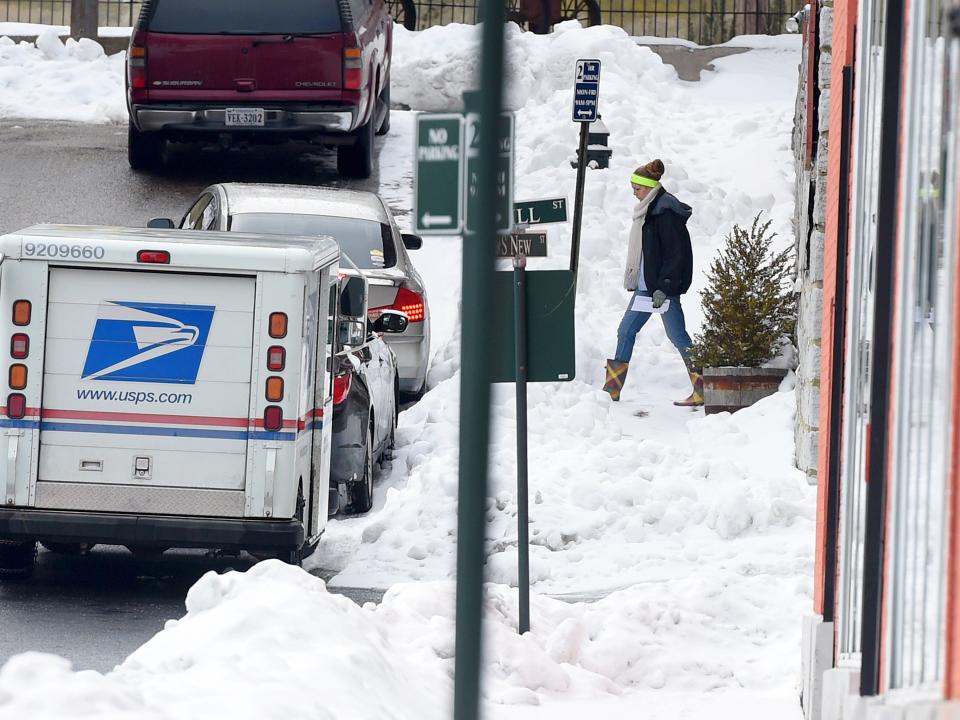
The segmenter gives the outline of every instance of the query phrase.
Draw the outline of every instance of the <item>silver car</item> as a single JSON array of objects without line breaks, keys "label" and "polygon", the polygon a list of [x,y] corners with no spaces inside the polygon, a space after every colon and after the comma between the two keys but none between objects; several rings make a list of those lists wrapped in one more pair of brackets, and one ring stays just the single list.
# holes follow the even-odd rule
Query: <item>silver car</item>
[{"label": "silver car", "polygon": [[385,309],[399,310],[407,315],[410,323],[404,333],[387,335],[385,339],[398,357],[400,392],[409,397],[419,397],[424,391],[430,344],[430,316],[424,284],[406,252],[422,247],[420,236],[400,233],[392,214],[380,196],[370,192],[292,185],[222,183],[209,186],[203,191],[181,220],[179,228],[301,235],[322,234],[332,236],[339,242],[341,249],[369,279],[369,318],[374,321]]}]

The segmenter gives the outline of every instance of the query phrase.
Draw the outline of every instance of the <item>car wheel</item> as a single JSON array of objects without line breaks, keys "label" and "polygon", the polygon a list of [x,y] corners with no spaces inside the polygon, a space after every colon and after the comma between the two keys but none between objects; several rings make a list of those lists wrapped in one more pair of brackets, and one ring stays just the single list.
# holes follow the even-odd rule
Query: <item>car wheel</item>
[{"label": "car wheel", "polygon": [[359,514],[367,512],[372,508],[373,500],[373,430],[371,424],[368,428],[363,472],[363,476],[356,482],[352,484],[349,490],[350,496],[350,501],[347,509],[350,514]]},{"label": "car wheel", "polygon": [[349,178],[365,179],[371,176],[373,165],[374,135],[373,118],[357,131],[356,142],[351,145],[338,145],[337,167],[341,176]]},{"label": "car wheel", "polygon": [[24,578],[28,577],[33,573],[37,554],[36,549],[37,543],[33,541],[0,540],[0,577]]},{"label": "car wheel", "polygon": [[162,153],[165,143],[163,136],[159,133],[145,133],[138,130],[133,124],[128,123],[128,161],[131,168],[135,170],[148,170],[155,169],[161,165]]},{"label": "car wheel", "polygon": [[389,79],[381,93],[379,102],[385,106],[385,113],[381,124],[376,134],[380,136],[388,134],[390,127],[390,82]]}]

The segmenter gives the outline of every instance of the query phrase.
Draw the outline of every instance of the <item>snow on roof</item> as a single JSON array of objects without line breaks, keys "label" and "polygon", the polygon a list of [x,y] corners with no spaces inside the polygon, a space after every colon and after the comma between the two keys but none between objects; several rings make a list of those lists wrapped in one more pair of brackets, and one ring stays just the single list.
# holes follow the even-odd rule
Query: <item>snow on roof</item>
[{"label": "snow on roof", "polygon": [[381,201],[374,193],[334,188],[278,184],[226,183],[221,185],[226,192],[230,214],[257,213],[283,213],[343,217],[369,220],[384,223],[389,221]]}]

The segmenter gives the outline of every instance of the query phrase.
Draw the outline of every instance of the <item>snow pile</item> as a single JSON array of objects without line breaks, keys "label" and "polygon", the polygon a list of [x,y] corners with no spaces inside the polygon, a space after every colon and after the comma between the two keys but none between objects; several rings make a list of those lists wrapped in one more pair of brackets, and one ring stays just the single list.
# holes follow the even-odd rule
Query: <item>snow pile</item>
[{"label": "snow pile", "polygon": [[[321,580],[277,561],[264,561],[245,573],[207,574],[189,591],[186,616],[168,625],[111,673],[71,672],[68,660],[33,652],[15,657],[0,670],[0,720],[67,720],[84,717],[148,720],[190,720],[204,718],[319,720],[346,718],[387,718],[429,720],[449,717],[454,665],[454,583],[401,584],[388,591],[381,604],[362,607],[327,591]],[[782,671],[782,663],[750,668],[736,661],[756,641],[773,642],[763,615],[732,623],[724,608],[744,605],[746,586],[722,589],[708,600],[701,599],[699,576],[656,588],[637,588],[613,594],[594,603],[570,604],[538,595],[532,598],[533,629],[529,634],[517,635],[517,594],[502,586],[488,586],[484,612],[486,643],[483,690],[489,716],[497,714],[494,706],[547,704],[554,700],[596,699],[640,688],[702,692],[734,683],[750,687],[757,678],[770,678]],[[714,640],[711,649],[691,663],[678,650],[687,639],[675,628],[687,627]],[[752,577],[750,591],[760,594],[765,579]]]},{"label": "snow pile", "polygon": [[17,44],[7,37],[0,37],[0,117],[20,117],[87,122],[125,122],[127,114],[124,96],[124,52],[107,57],[102,47],[93,40],[68,38],[64,44],[53,29],[45,29],[34,43],[24,41]]},{"label": "snow pile", "polygon": [[117,670],[105,676],[91,671],[71,673],[68,662],[50,655],[28,654],[13,658],[0,672],[0,719],[63,720],[76,717],[159,719],[225,718],[260,720],[267,718],[330,720],[345,718],[444,718],[447,710],[436,698],[449,696],[449,682],[440,663],[424,663],[423,648],[408,645],[371,611],[363,610],[348,599],[328,593],[322,581],[278,561],[266,561],[244,573],[208,574],[191,589],[186,600],[187,613],[131,655]]}]

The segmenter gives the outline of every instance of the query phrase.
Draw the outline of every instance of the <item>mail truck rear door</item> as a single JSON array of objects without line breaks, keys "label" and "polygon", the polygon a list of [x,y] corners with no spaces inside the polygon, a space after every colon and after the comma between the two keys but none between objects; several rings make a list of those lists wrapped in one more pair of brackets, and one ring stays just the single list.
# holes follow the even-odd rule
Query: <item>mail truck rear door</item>
[{"label": "mail truck rear door", "polygon": [[35,507],[78,510],[239,517],[244,515],[256,277],[250,276],[76,268],[50,268],[38,476]]}]

